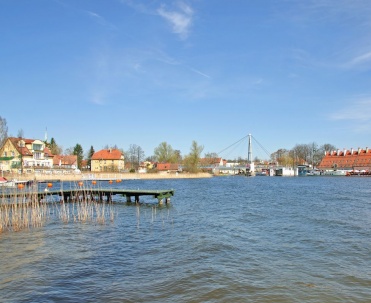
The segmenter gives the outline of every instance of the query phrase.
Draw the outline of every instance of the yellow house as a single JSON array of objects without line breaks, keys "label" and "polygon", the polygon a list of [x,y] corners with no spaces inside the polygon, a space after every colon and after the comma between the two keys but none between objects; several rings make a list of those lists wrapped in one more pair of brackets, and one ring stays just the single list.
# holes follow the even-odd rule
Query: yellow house
[{"label": "yellow house", "polygon": [[124,157],[120,150],[116,149],[103,149],[93,154],[93,155],[91,159],[91,171],[100,172],[113,172],[117,171],[120,172],[124,170],[124,164],[125,166]]},{"label": "yellow house", "polygon": [[15,171],[25,169],[32,171],[36,168],[53,168],[53,158],[54,156],[44,142],[40,140],[36,139],[27,139],[23,138],[9,137],[0,149],[0,166],[1,170],[6,171]]}]

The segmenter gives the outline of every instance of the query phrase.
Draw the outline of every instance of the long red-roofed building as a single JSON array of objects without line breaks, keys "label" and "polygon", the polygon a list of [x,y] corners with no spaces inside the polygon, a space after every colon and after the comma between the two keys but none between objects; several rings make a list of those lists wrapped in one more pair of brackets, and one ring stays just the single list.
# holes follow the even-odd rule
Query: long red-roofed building
[{"label": "long red-roofed building", "polygon": [[362,171],[371,171],[371,149],[367,148],[365,149],[358,148],[357,150],[349,149],[351,150],[340,150],[328,152],[327,151],[325,155],[318,167],[318,169],[325,170],[346,170],[353,171],[357,170]]}]

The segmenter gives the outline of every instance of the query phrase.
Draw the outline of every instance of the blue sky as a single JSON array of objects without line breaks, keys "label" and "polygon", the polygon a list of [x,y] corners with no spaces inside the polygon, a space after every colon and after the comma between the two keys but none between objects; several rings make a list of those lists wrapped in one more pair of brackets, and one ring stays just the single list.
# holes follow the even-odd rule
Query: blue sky
[{"label": "blue sky", "polygon": [[[96,151],[107,145],[116,145],[126,151],[131,143],[141,146],[147,156],[152,155],[155,147],[165,141],[184,155],[188,153],[193,140],[204,146],[204,152],[218,152],[250,133],[270,152],[300,144],[315,142],[319,145],[330,143],[341,149],[371,146],[371,2],[367,0],[250,0],[182,0],[178,1],[136,0],[0,0],[0,99],[1,105],[0,116],[6,119],[10,135],[16,136],[21,128],[27,138],[44,138],[45,130],[65,149],[80,143],[86,152],[92,145]],[[247,143],[222,156],[230,158],[247,155]],[[266,159],[266,154],[255,145],[253,154]]]}]

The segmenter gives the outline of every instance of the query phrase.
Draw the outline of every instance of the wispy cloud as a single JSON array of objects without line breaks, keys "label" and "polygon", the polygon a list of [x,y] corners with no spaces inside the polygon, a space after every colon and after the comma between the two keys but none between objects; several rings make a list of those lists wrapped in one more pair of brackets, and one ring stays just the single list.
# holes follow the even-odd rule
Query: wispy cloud
[{"label": "wispy cloud", "polygon": [[347,62],[345,66],[349,68],[357,67],[363,65],[364,67],[364,64],[371,63],[371,51],[364,53],[353,58],[348,62]]},{"label": "wispy cloud", "polygon": [[157,9],[157,13],[171,24],[172,30],[175,34],[179,35],[181,39],[186,39],[189,34],[190,28],[193,22],[193,14],[194,14],[193,10],[190,6],[183,2],[178,2],[177,7],[172,10],[171,9],[167,9],[164,5]]},{"label": "wispy cloud", "polygon": [[370,121],[371,123],[371,98],[368,99],[360,100],[353,102],[352,101],[349,105],[342,109],[330,115],[331,119],[336,120],[347,120],[366,121]]},{"label": "wispy cloud", "polygon": [[65,3],[64,1],[56,0],[52,0],[62,6],[66,9],[72,10],[81,13],[79,14],[84,14],[89,16],[97,22],[102,25],[112,30],[116,30],[117,28],[116,26],[109,22],[104,18],[100,15],[94,12],[88,10],[82,9],[79,8],[73,5]]},{"label": "wispy cloud", "polygon": [[148,14],[152,14],[152,11],[145,5],[136,0],[135,1],[131,0],[120,0],[120,2],[124,4],[141,13]]},{"label": "wispy cloud", "polygon": [[192,68],[189,69],[194,72],[195,72],[195,73],[200,75],[206,78],[210,79],[211,77],[208,75],[196,69]]},{"label": "wispy cloud", "polygon": [[85,12],[92,18],[97,22],[102,25],[112,30],[116,30],[117,29],[116,26],[109,22],[104,18],[98,14],[94,12],[86,10]]}]

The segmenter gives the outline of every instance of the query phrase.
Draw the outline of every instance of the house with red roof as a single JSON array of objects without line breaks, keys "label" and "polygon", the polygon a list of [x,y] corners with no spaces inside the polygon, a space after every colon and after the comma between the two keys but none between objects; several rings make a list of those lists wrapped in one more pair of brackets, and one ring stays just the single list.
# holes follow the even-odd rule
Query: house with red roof
[{"label": "house with red roof", "polygon": [[54,156],[46,145],[45,142],[38,139],[31,139],[12,137],[8,137],[3,145],[0,149],[0,164],[1,170],[8,171],[16,171],[19,169],[26,169],[32,171],[36,168],[53,168],[53,160]]},{"label": "house with red roof", "polygon": [[53,159],[53,166],[54,168],[67,169],[77,169],[78,167],[77,159],[77,155],[55,155]]},{"label": "house with red roof", "polygon": [[371,171],[371,150],[367,147],[364,149],[358,148],[357,150],[353,150],[353,148],[349,150],[343,149],[345,150],[339,150],[326,152],[321,162],[318,166],[318,169],[323,170],[346,170],[353,171],[357,170],[362,171]]},{"label": "house with red roof", "polygon": [[120,150],[110,148],[112,149],[104,149],[94,153],[91,159],[91,171],[98,172],[122,172],[125,168],[124,154]]},{"label": "house with red roof", "polygon": [[157,163],[156,166],[157,171],[161,173],[168,173],[181,171],[180,165],[176,163]]}]

